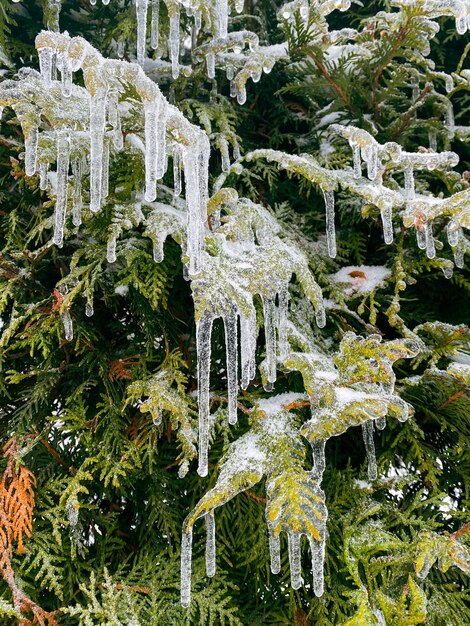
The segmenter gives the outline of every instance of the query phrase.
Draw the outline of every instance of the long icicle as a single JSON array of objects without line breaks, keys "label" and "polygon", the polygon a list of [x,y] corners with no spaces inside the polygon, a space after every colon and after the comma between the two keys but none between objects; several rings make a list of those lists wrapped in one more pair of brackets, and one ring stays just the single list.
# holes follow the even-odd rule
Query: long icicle
[{"label": "long icicle", "polygon": [[286,284],[279,292],[278,297],[279,306],[278,307],[278,330],[279,352],[279,357],[282,363],[287,357],[288,345],[287,322],[287,317],[289,298],[289,292]]},{"label": "long icicle", "polygon": [[206,529],[206,551],[205,555],[206,567],[206,575],[209,577],[214,577],[216,570],[216,553],[215,530],[215,520],[213,512],[209,512],[205,515]]},{"label": "long icicle", "polygon": [[256,363],[255,359],[256,355],[256,314],[254,310],[247,316],[243,315],[240,316],[240,329],[241,337],[240,341],[241,355],[241,381],[240,385],[243,390],[247,389],[250,382],[254,377],[256,372]]},{"label": "long icicle", "polygon": [[362,425],[363,438],[366,450],[368,461],[368,475],[369,479],[374,480],[377,478],[377,468],[375,451],[374,436],[374,425],[372,420],[369,420]]},{"label": "long icicle", "polygon": [[237,422],[237,405],[238,383],[238,316],[234,306],[230,312],[223,316],[223,320],[225,332],[227,380],[228,388],[228,422],[232,425]]},{"label": "long icicle", "polygon": [[96,212],[100,210],[101,206],[102,173],[103,145],[106,117],[106,88],[100,87],[95,92],[90,101],[90,207],[91,211]]},{"label": "long icicle", "polygon": [[299,589],[302,583],[301,570],[301,555],[300,542],[301,534],[290,530],[287,534],[288,536],[288,548],[291,579],[291,585],[293,589]]},{"label": "long icicle", "polygon": [[335,226],[335,204],[334,191],[323,191],[326,213],[326,223],[327,245],[328,253],[331,258],[335,258],[337,253]]},{"label": "long icicle", "polygon": [[144,128],[145,144],[145,201],[152,202],[156,199],[157,179],[158,143],[157,139],[160,110],[160,98],[156,95],[149,101],[144,101],[144,107],[145,129]]},{"label": "long icicle", "polygon": [[280,549],[280,537],[275,535],[270,531],[269,534],[270,565],[272,574],[278,574],[281,568]]},{"label": "long icicle", "polygon": [[181,605],[185,608],[189,607],[191,600],[191,580],[192,558],[192,527],[182,535],[181,557]]},{"label": "long icicle", "polygon": [[267,381],[272,384],[276,381],[277,369],[276,340],[276,330],[275,309],[274,298],[263,297],[264,325],[265,332],[266,352]]},{"label": "long icicle", "polygon": [[321,541],[316,541],[313,537],[309,537],[312,561],[312,571],[314,594],[318,597],[322,596],[324,591],[324,571],[325,549],[324,531],[320,540]]},{"label": "long icicle", "polygon": [[141,66],[143,66],[146,54],[146,36],[147,22],[148,0],[135,0],[137,23],[137,63]]},{"label": "long icicle", "polygon": [[151,26],[150,41],[152,49],[157,49],[159,44],[159,16],[160,0],[151,0]]},{"label": "long icicle", "polygon": [[209,422],[210,416],[210,373],[211,351],[211,338],[213,319],[209,313],[205,313],[201,319],[196,322],[197,375],[198,379],[199,433],[199,453],[198,474],[203,477],[207,475],[208,471]]},{"label": "long icicle", "polygon": [[68,130],[59,130],[57,136],[57,191],[55,212],[53,242],[60,247],[63,243],[64,227],[65,223],[67,202],[68,178],[70,148],[70,139]]}]

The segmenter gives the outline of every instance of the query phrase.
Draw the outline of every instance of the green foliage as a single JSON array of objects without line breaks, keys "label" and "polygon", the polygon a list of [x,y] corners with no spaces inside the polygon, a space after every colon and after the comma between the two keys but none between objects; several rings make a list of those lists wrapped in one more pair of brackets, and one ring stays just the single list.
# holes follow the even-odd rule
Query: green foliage
[{"label": "green foliage", "polygon": [[[238,106],[223,71],[208,81],[205,66],[183,56],[191,70],[172,82],[167,69],[154,73],[165,96],[208,135],[211,145],[208,251],[212,277],[196,276],[189,285],[183,278],[186,218],[166,173],[154,207],[142,202],[143,158],[136,148],[112,159],[109,195],[101,214],[84,209],[80,228],[67,220],[63,248],[50,244],[54,194],[39,189],[39,176],[25,176],[22,134],[17,115],[5,108],[0,129],[0,444],[15,436],[20,444],[17,461],[36,475],[33,529],[23,552],[11,555],[17,587],[64,626],[154,625],[311,626],[460,626],[470,622],[468,503],[469,499],[470,355],[468,254],[448,279],[455,247],[445,245],[448,218],[459,213],[468,226],[468,84],[468,44],[455,34],[454,19],[439,18],[440,29],[426,54],[432,26],[419,2],[399,13],[393,2],[353,2],[349,11],[278,21],[279,0],[246,1],[244,14],[232,17],[232,28],[257,31],[263,44],[287,41],[289,54],[257,83],[247,82],[247,105]],[[415,180],[417,192],[444,198],[456,194],[446,216],[434,218],[435,258],[425,257],[408,222],[389,247],[383,244],[381,215],[376,205],[330,173],[351,166],[351,150],[344,139],[329,128],[332,121],[365,130],[382,145],[395,141],[406,151],[424,154],[434,132],[439,150],[454,150],[461,160],[455,170],[419,171]],[[227,426],[224,332],[218,321],[213,324],[209,479],[197,476],[197,376],[195,322],[209,309],[217,317],[234,301],[247,314],[256,313],[258,372],[249,387],[239,393],[238,425]],[[62,2],[61,29],[84,36],[106,56],[115,57],[117,44],[130,59],[135,49],[135,5],[127,0],[123,6]],[[32,41],[42,27],[42,2],[0,0],[0,61],[3,81],[26,65],[38,66]],[[287,339],[293,351],[279,360],[273,391],[266,377],[261,300],[292,274]],[[304,534],[315,550],[326,539],[325,592],[317,599],[311,579],[309,550],[301,549],[303,579],[295,590],[290,585],[288,556],[293,536]],[[347,295],[330,276],[348,263],[361,284],[360,265],[389,267],[387,282],[370,292]],[[194,527],[192,604],[187,610],[179,606],[181,531]],[[217,508],[217,573],[211,580],[204,572],[205,533],[196,521]],[[336,195],[337,258],[327,256],[322,187],[342,187]],[[6,626],[23,623],[4,574],[0,578],[0,622]],[[223,252],[223,236],[235,249],[248,241],[261,247],[256,267]],[[367,476],[361,433],[376,440],[377,476]],[[403,173],[390,162],[383,177],[395,192],[403,187]],[[280,574],[271,574],[269,549],[273,536],[280,541]],[[326,326],[320,330],[313,321],[321,303],[320,286],[326,299]],[[445,119],[449,101],[455,105],[456,129],[451,133]],[[405,205],[393,214],[395,226],[412,220]],[[73,320],[73,341],[64,339],[64,315]],[[356,28],[357,36],[343,32],[332,43],[329,29]],[[168,32],[168,13],[161,3],[161,36]],[[268,397],[286,393],[285,401],[273,411]],[[140,133],[139,119],[128,118],[128,133]],[[443,72],[454,75],[454,86],[447,94]],[[221,167],[228,151],[235,162],[227,172]],[[182,30],[189,36],[192,20],[182,17]]]}]

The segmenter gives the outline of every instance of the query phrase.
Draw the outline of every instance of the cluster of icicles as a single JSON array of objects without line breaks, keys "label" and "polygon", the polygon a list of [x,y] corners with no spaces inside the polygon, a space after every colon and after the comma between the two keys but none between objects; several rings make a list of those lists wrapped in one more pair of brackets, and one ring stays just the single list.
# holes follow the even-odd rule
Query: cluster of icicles
[{"label": "cluster of icicles", "polygon": [[424,0],[418,3],[414,0],[394,0],[391,4],[400,7],[409,6],[415,8],[418,6],[424,12],[430,15],[430,17],[451,16],[455,18],[456,30],[459,35],[465,34],[470,28],[470,0]]},{"label": "cluster of icicles", "polygon": [[[330,128],[348,140],[352,150],[353,160],[353,177],[358,181],[356,186],[352,180],[348,186],[380,209],[385,244],[393,243],[393,206],[404,206],[403,222],[406,227],[414,226],[419,248],[426,251],[426,255],[431,259],[437,257],[432,227],[433,217],[441,215],[440,209],[446,200],[427,195],[416,194],[414,171],[430,171],[455,167],[459,161],[458,154],[449,151],[439,152],[432,150],[414,153],[405,152],[400,145],[393,142],[381,145],[366,131],[355,127],[333,124]],[[449,245],[453,248],[455,265],[461,269],[464,264],[464,257],[467,245],[459,219],[449,221],[447,225],[447,234]],[[324,191],[326,210],[328,249],[330,256],[336,256],[336,241],[334,227],[334,204],[333,191]],[[402,191],[395,191],[383,185],[383,175],[391,166],[404,174],[404,186]],[[374,185],[364,185],[362,177],[362,162],[365,164],[367,177]],[[445,266],[443,272],[448,279],[452,274],[451,267]]]},{"label": "cluster of icicles", "polygon": [[[189,123],[176,107],[169,104],[155,83],[149,79],[138,65],[104,58],[82,38],[44,31],[37,36],[36,45],[39,55],[42,85],[47,91],[54,88],[57,69],[61,75],[61,88],[63,96],[77,102],[78,108],[85,103],[89,109],[88,130],[83,131],[63,125],[55,131],[56,155],[45,149],[42,154],[39,130],[40,118],[24,120],[23,127],[25,135],[25,170],[28,177],[39,171],[41,189],[48,186],[48,156],[57,161],[57,182],[53,242],[62,246],[67,205],[69,164],[71,164],[73,179],[72,216],[74,225],[80,225],[83,205],[81,178],[89,169],[90,187],[90,210],[97,213],[108,194],[108,172],[110,151],[119,151],[124,147],[120,120],[119,99],[126,82],[133,86],[141,99],[144,119],[145,185],[145,201],[152,202],[157,196],[157,182],[165,174],[168,164],[168,156],[172,156],[176,190],[181,190],[181,167],[185,174],[188,233],[186,252],[190,259],[190,273],[198,270],[207,210],[209,143],[207,136],[201,129]],[[73,73],[82,68],[85,88],[72,85]],[[112,244],[108,246],[109,261],[115,260]]]}]

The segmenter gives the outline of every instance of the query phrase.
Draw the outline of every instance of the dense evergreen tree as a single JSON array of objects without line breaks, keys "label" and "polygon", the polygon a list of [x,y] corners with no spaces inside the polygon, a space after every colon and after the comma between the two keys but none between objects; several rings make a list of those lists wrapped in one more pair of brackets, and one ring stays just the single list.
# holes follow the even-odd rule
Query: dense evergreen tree
[{"label": "dense evergreen tree", "polygon": [[470,3],[466,0],[299,0],[285,4],[277,0],[127,0],[91,3],[86,0],[0,0],[0,177],[0,442],[0,625],[168,625],[186,624],[363,626],[462,626],[470,622],[468,581],[470,368],[468,233],[470,226],[469,101]]}]

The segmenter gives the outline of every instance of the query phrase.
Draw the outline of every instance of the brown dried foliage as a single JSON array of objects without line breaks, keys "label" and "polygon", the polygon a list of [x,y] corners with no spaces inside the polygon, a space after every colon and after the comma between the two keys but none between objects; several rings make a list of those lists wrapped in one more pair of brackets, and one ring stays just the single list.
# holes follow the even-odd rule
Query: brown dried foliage
[{"label": "brown dried foliage", "polygon": [[32,532],[32,518],[35,499],[34,489],[36,482],[34,474],[22,464],[17,466],[18,442],[14,436],[4,446],[2,450],[7,462],[6,468],[0,478],[0,575],[9,587],[12,594],[14,607],[22,616],[19,626],[58,626],[53,613],[47,612],[27,597],[16,585],[15,576],[12,566],[13,551],[15,543],[17,553],[21,554],[25,552],[24,541],[24,536],[30,537]]}]

